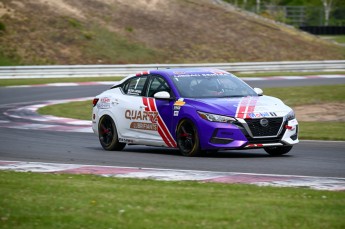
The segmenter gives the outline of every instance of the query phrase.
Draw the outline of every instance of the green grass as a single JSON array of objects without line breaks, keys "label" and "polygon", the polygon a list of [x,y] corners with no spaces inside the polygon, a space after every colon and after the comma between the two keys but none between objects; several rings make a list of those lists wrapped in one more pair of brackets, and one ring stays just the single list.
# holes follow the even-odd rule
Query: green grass
[{"label": "green grass", "polygon": [[321,140],[332,140],[345,141],[345,122],[299,122],[299,139],[310,139],[310,140],[314,139]]},{"label": "green grass", "polygon": [[294,106],[310,104],[314,104],[332,102],[345,102],[345,83],[340,85],[334,85],[312,86],[293,87],[275,88],[264,88],[264,94],[280,98],[285,103],[290,106]]},{"label": "green grass", "polygon": [[345,212],[345,192],[338,192],[320,191],[305,189],[262,187],[250,185],[236,185],[209,183],[187,182],[167,182],[148,180],[107,178],[91,175],[20,173],[4,171],[0,173],[0,214],[1,228],[92,228],[240,228],[246,229],[251,228],[313,228],[345,228],[344,216]]},{"label": "green grass", "polygon": [[[9,56],[5,55],[1,47],[0,48],[0,66],[14,66],[21,65],[21,62],[18,57],[13,56]],[[1,85],[1,79],[0,81],[0,87]]]},{"label": "green grass", "polygon": [[[52,83],[75,82],[85,82],[108,81],[119,81],[125,77],[111,76],[106,77],[80,77],[72,78],[74,77],[66,78],[46,78],[24,79],[0,79],[0,87],[8,86],[29,85],[41,84]],[[331,72],[333,73],[327,72],[287,72],[253,73],[235,73],[236,76],[241,77],[260,77],[283,76],[296,76],[313,75],[336,74],[345,74],[345,71],[340,71],[336,72]],[[16,65],[15,62],[10,62],[14,64],[9,63],[8,65]],[[0,54],[0,67],[1,65],[1,56]]]},{"label": "green grass", "polygon": [[335,36],[322,36],[328,39],[330,39],[342,44],[345,43],[345,35],[339,35]]},{"label": "green grass", "polygon": [[74,102],[62,104],[58,104],[44,107],[39,109],[39,113],[43,115],[51,115],[63,117],[85,120],[91,120],[92,112],[92,101],[82,101],[78,102]]}]

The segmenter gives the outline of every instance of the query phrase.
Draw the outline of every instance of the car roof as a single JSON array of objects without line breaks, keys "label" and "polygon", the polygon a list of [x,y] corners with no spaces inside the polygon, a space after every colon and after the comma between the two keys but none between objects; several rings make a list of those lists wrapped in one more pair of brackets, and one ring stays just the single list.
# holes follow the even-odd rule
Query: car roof
[{"label": "car roof", "polygon": [[148,71],[152,74],[158,74],[168,76],[190,75],[209,74],[229,74],[228,72],[221,70],[213,68],[173,68],[169,69],[161,69]]},{"label": "car roof", "polygon": [[136,75],[137,76],[145,75],[150,74],[158,74],[166,77],[173,76],[192,75],[212,74],[230,74],[230,73],[223,70],[212,68],[170,68],[168,69],[157,69],[140,72],[139,72],[135,74],[131,74],[120,81],[116,82],[113,86],[113,87],[118,85],[126,81],[127,79],[132,77]]}]

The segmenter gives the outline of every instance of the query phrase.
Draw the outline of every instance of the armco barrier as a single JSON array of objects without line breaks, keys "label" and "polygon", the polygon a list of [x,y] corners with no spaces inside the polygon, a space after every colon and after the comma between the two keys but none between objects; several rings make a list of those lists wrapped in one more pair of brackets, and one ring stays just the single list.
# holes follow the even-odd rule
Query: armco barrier
[{"label": "armco barrier", "polygon": [[252,73],[263,72],[292,72],[297,71],[304,72],[313,71],[317,72],[334,71],[345,71],[345,60],[328,60],[326,61],[295,61],[273,62],[251,62],[229,63],[215,63],[193,64],[149,64],[109,65],[60,65],[38,66],[10,66],[0,67],[0,79],[27,78],[49,78],[72,77],[90,77],[113,76],[125,76],[150,69],[179,68],[189,68],[193,67],[204,68],[216,68],[236,73],[237,72],[248,72]]}]

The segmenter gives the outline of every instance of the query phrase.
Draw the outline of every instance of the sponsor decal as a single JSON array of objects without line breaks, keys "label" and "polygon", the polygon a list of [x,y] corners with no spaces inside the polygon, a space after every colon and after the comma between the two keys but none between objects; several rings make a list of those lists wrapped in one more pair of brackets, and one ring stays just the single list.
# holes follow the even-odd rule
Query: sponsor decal
[{"label": "sponsor decal", "polygon": [[249,113],[247,116],[250,118],[258,118],[269,117],[273,117],[277,116],[275,112],[258,112],[256,113]]},{"label": "sponsor decal", "polygon": [[178,116],[179,114],[179,110],[180,112],[181,107],[185,105],[184,98],[182,98],[178,99],[174,104],[173,111],[173,113],[174,111],[173,116]]},{"label": "sponsor decal", "polygon": [[141,90],[132,89],[128,89],[128,90],[127,94],[134,95],[140,95],[141,94]]},{"label": "sponsor decal", "polygon": [[124,138],[119,138],[119,142],[128,143],[133,143],[133,140]]},{"label": "sponsor decal", "polygon": [[156,123],[149,123],[137,122],[133,122],[130,124],[130,128],[133,129],[139,129],[144,130],[157,131],[158,129],[158,127]]},{"label": "sponsor decal", "polygon": [[110,103],[110,98],[106,97],[104,97],[100,99],[100,102],[105,103]]},{"label": "sponsor decal", "polygon": [[97,104],[97,108],[100,109],[109,109],[111,104],[111,99],[107,97],[102,97],[104,98],[100,98],[99,102]]},{"label": "sponsor decal", "polygon": [[125,118],[131,120],[149,121],[152,123],[156,123],[157,122],[158,112],[148,111],[130,110],[126,110],[125,113]]},{"label": "sponsor decal", "polygon": [[175,111],[179,111],[181,108],[181,106],[174,106],[173,110]]},{"label": "sponsor decal", "polygon": [[182,106],[186,104],[184,103],[186,102],[182,101],[179,100],[175,102],[174,105],[175,106]]},{"label": "sponsor decal", "polygon": [[190,77],[212,77],[221,75],[230,74],[228,73],[220,72],[217,72],[213,73],[203,73],[199,74],[201,73],[193,74],[175,74],[174,76],[175,78]]}]

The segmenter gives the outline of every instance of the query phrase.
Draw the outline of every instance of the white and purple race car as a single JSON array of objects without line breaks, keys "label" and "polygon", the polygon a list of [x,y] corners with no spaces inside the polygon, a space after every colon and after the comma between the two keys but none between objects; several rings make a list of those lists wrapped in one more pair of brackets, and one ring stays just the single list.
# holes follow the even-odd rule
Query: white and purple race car
[{"label": "white and purple race car", "polygon": [[258,88],[252,88],[237,77],[225,71],[214,69],[173,69],[155,70],[144,72],[125,78],[117,84],[94,98],[93,103],[93,115],[92,120],[94,133],[98,135],[100,143],[105,150],[121,150],[128,144],[171,147],[179,149],[182,155],[189,156],[195,156],[205,152],[215,152],[219,150],[244,149],[262,148],[269,154],[275,156],[287,153],[291,150],[293,145],[298,143],[298,123],[292,109],[276,98],[262,95],[262,90]]}]

